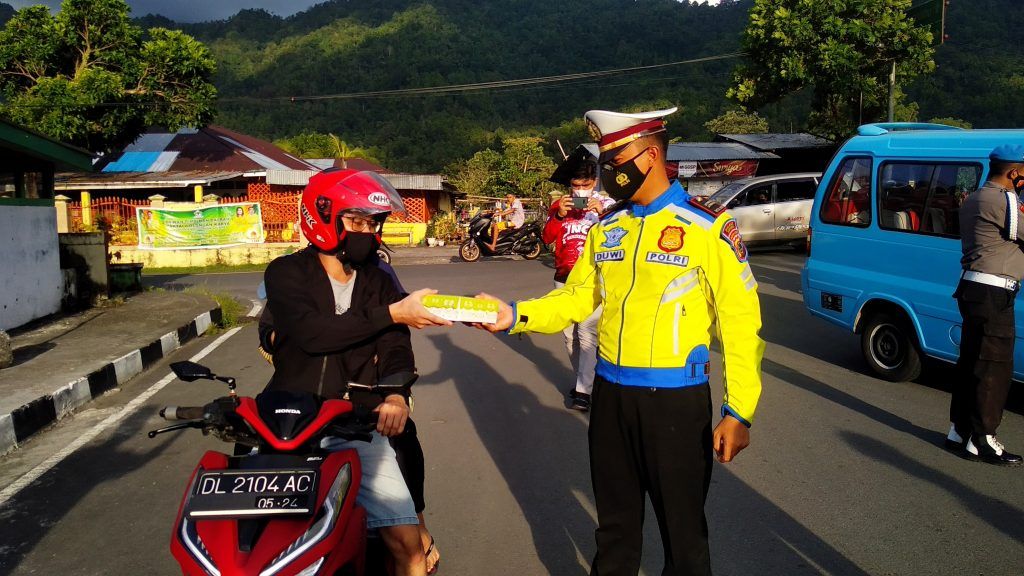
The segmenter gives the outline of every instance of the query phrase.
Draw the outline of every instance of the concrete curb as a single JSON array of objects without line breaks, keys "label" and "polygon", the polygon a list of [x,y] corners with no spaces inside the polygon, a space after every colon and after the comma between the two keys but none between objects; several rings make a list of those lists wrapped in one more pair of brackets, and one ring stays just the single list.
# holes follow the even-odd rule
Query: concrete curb
[{"label": "concrete curb", "polygon": [[219,306],[201,314],[187,324],[138,349],[108,363],[102,367],[63,386],[51,393],[35,399],[7,414],[0,414],[0,456],[17,449],[18,444],[47,426],[61,419],[92,400],[123,384],[186,343],[204,333],[214,324],[221,320],[221,310]]}]

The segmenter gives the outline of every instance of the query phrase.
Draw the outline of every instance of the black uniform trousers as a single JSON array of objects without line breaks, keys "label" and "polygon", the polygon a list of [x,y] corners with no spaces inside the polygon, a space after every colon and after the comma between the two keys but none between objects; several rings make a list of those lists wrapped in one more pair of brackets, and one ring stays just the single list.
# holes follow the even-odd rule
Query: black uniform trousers
[{"label": "black uniform trousers", "polygon": [[1013,372],[1013,357],[1015,338],[1014,302],[1017,292],[961,279],[955,293],[963,320],[959,359],[957,365],[957,378],[952,387],[950,419],[959,434],[965,439],[970,435],[995,435],[1008,394]]},{"label": "black uniform trousers", "polygon": [[658,521],[665,554],[663,576],[707,576],[711,574],[707,524],[704,509],[712,471],[712,441],[710,389],[707,384],[681,388],[652,388],[617,385],[597,376],[593,390],[589,432],[591,469],[598,519],[596,534],[597,550],[590,576],[637,576],[640,567],[645,503],[645,493],[649,494]]}]

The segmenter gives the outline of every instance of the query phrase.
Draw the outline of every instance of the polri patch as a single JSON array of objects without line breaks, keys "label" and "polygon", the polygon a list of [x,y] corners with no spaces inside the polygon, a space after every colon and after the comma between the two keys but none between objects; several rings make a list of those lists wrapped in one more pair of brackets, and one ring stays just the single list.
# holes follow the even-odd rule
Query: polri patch
[{"label": "polri patch", "polygon": [[676,254],[671,254],[660,252],[652,251],[647,253],[645,261],[651,263],[655,263],[673,265],[682,267],[686,267],[688,264],[688,256]]},{"label": "polri patch", "polygon": [[658,247],[665,252],[675,252],[682,248],[684,239],[685,232],[682,227],[674,226],[667,226],[662,231],[658,243]]},{"label": "polri patch", "polygon": [[608,229],[603,231],[605,235],[605,240],[600,246],[604,248],[614,248],[620,246],[623,238],[627,235],[627,230],[620,227]]},{"label": "polri patch", "polygon": [[741,262],[746,262],[748,257],[748,252],[743,242],[737,225],[735,220],[731,219],[723,226],[720,238],[731,246],[737,258]]},{"label": "polri patch", "polygon": [[599,263],[609,261],[620,261],[624,260],[624,250],[620,249],[621,250],[616,250],[599,252],[595,252],[594,257],[596,263]]}]

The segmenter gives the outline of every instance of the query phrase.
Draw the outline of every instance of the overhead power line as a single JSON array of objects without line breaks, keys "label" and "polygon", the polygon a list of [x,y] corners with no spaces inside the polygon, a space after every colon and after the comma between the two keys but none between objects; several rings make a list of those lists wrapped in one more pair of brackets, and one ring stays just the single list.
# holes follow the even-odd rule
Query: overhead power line
[{"label": "overhead power line", "polygon": [[746,52],[736,52],[725,54],[659,64],[549,76],[441,86],[371,91],[317,95],[255,98],[221,98],[222,102],[253,100],[285,100],[293,102],[407,96],[451,94],[553,84],[654,70],[683,65],[701,63],[743,57]]}]

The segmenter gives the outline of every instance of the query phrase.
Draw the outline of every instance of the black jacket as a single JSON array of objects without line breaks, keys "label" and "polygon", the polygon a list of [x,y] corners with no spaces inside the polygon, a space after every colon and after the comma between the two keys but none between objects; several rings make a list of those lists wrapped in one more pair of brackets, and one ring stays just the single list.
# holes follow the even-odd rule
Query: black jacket
[{"label": "black jacket", "polygon": [[409,330],[406,326],[393,323],[387,305],[402,299],[390,276],[373,265],[364,267],[356,275],[350,310],[340,316],[335,313],[334,295],[327,275],[314,249],[307,249],[275,259],[266,270],[265,279],[269,311],[272,315],[275,334],[273,351],[275,372],[267,388],[312,392],[324,398],[337,398],[343,395],[347,382],[371,385],[386,376],[399,372],[413,372],[415,368]]}]

